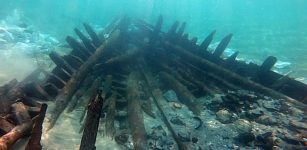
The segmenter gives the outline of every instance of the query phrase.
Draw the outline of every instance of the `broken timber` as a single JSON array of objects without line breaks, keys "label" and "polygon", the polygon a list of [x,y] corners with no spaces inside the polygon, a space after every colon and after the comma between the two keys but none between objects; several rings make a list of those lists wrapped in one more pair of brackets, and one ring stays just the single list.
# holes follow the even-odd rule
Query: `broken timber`
[{"label": "broken timber", "polygon": [[258,92],[266,94],[276,98],[279,98],[284,99],[291,103],[295,104],[297,107],[306,108],[307,108],[305,104],[299,102],[285,95],[268,88],[261,85],[243,77],[224,68],[220,67],[217,65],[207,60],[195,55],[188,51],[178,46],[172,44],[168,42],[164,42],[165,46],[171,50],[188,59],[192,62],[202,64],[205,69],[211,72],[213,72],[217,75],[223,75],[224,78],[234,84],[240,85],[249,90],[255,90]]},{"label": "broken timber", "polygon": [[0,150],[7,150],[18,140],[22,137],[26,135],[30,132],[31,132],[32,126],[33,123],[26,107],[23,103],[19,102],[14,104],[13,103],[12,107],[14,119],[16,120],[17,126],[14,127],[14,128],[4,135],[0,137]]},{"label": "broken timber", "polygon": [[49,123],[50,123],[47,129],[48,130],[52,128],[56,122],[58,118],[65,108],[78,88],[78,87],[84,79],[93,66],[94,66],[105,50],[115,43],[118,38],[119,38],[119,34],[120,34],[118,30],[115,30],[115,31],[111,33],[110,38],[109,38],[99,47],[97,49],[93,55],[89,57],[87,61],[80,67],[78,71],[74,73],[72,77],[61,91],[56,98],[55,102],[55,106],[52,112],[51,111],[51,115]]},{"label": "broken timber", "polygon": [[85,122],[85,126],[82,137],[81,141],[80,150],[94,150],[96,149],[95,145],[96,139],[99,123],[100,118],[103,104],[102,91],[103,90],[96,89],[96,91],[91,98],[91,101],[89,105]]},{"label": "broken timber", "polygon": [[45,116],[47,108],[47,104],[42,104],[41,106],[39,115],[35,118],[34,125],[34,126],[31,133],[31,137],[27,145],[26,150],[41,150],[42,148],[42,146],[40,142],[41,140],[43,125],[43,123]]},{"label": "broken timber", "polygon": [[160,72],[159,75],[163,81],[167,83],[168,87],[169,86],[176,91],[177,94],[178,92],[180,98],[182,102],[183,103],[187,105],[192,112],[196,115],[200,115],[201,111],[200,105],[197,105],[197,103],[195,101],[196,98],[192,95],[188,89],[177,80],[169,74],[164,72]]},{"label": "broken timber", "polygon": [[128,119],[129,125],[133,140],[134,148],[134,149],[139,150],[148,149],[147,142],[147,137],[144,125],[143,119],[142,108],[141,110],[140,100],[138,92],[137,75],[135,72],[131,72],[128,78],[127,85],[127,90],[128,110]]}]

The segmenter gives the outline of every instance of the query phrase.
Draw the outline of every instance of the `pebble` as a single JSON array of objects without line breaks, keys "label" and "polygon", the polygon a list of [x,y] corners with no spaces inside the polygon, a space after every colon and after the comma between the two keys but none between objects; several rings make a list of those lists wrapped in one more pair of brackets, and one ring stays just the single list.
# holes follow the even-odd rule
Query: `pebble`
[{"label": "pebble", "polygon": [[262,104],[263,102],[263,107],[267,109],[269,111],[279,111],[280,107],[281,109],[281,104],[277,101],[263,101]]},{"label": "pebble", "polygon": [[266,125],[274,125],[278,124],[277,118],[276,120],[274,117],[266,115],[263,115],[259,117],[256,121],[258,123]]},{"label": "pebble", "polygon": [[291,120],[290,123],[291,126],[302,129],[307,130],[307,123],[305,122],[301,122],[293,120]]},{"label": "pebble", "polygon": [[177,117],[172,117],[170,120],[170,122],[176,125],[178,125],[185,126],[186,124],[181,120]]},{"label": "pebble", "polygon": [[181,109],[183,107],[181,103],[173,102],[172,103],[172,107],[177,109]]},{"label": "pebble", "polygon": [[259,117],[264,114],[262,110],[260,108],[256,108],[256,109],[249,110],[247,113],[247,117],[251,119],[255,119]]},{"label": "pebble", "polygon": [[288,111],[289,111],[291,115],[296,117],[300,117],[305,113],[303,111],[294,107],[289,107]]},{"label": "pebble", "polygon": [[234,127],[239,134],[250,133],[252,130],[252,126],[250,122],[244,119],[240,119],[234,122]]},{"label": "pebble", "polygon": [[189,134],[185,132],[180,131],[178,132],[178,136],[180,140],[180,141],[185,142],[190,142],[191,141],[190,134]]},{"label": "pebble", "polygon": [[231,123],[232,121],[233,116],[232,113],[231,114],[228,110],[222,109],[224,110],[219,110],[216,114],[217,120],[221,122],[222,123],[226,124],[227,123]]}]

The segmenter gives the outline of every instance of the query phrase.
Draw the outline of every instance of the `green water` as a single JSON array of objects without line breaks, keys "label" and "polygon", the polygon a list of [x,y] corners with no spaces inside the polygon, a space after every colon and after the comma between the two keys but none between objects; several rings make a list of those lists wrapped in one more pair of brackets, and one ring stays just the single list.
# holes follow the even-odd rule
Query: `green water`
[{"label": "green water", "polygon": [[158,15],[163,15],[165,21],[164,30],[168,29],[172,22],[176,20],[181,21],[185,21],[188,23],[186,32],[193,36],[197,36],[201,40],[214,29],[218,30],[213,42],[218,42],[221,38],[229,33],[233,33],[234,36],[229,46],[231,48],[240,51],[240,57],[260,63],[269,55],[274,55],[280,60],[292,63],[284,72],[292,70],[294,71],[292,75],[295,77],[306,77],[307,73],[307,63],[305,59],[307,55],[307,1],[305,0],[205,0],[118,0],[114,1],[108,0],[54,0],[50,1],[34,0],[14,0],[16,1],[1,0],[0,15],[2,18],[16,10],[20,11],[23,21],[34,26],[38,30],[45,33],[50,34],[61,41],[69,34],[73,35],[73,27],[80,27],[82,22],[87,22],[97,26],[104,25],[116,16],[123,15],[140,18],[152,23],[156,21]]}]

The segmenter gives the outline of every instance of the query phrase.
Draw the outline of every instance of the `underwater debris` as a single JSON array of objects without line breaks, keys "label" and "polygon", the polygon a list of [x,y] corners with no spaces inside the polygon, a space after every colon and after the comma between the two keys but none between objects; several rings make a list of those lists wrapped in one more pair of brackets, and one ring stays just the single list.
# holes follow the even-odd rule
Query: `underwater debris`
[{"label": "underwater debris", "polygon": [[[306,105],[296,100],[297,97],[306,97],[304,90],[305,85],[301,85],[302,89],[295,90],[298,83],[288,78],[275,87],[281,88],[287,84],[292,90],[288,93],[283,89],[272,88],[277,79],[270,83],[263,78],[272,74],[271,68],[276,62],[276,57],[268,57],[261,66],[254,65],[251,70],[247,69],[251,64],[241,63],[235,59],[239,53],[234,53],[226,59],[220,58],[230,41],[233,34],[228,34],[211,53],[208,48],[214,36],[215,30],[203,41],[201,45],[197,45],[197,38],[188,39],[188,34],[183,32],[187,23],[175,22],[167,33],[162,31],[163,18],[160,16],[155,26],[150,25],[143,21],[137,21],[127,18],[121,18],[103,31],[104,37],[98,36],[88,24],[84,24],[90,39],[77,29],[75,31],[81,42],[69,36],[65,39],[73,50],[64,56],[52,51],[49,55],[56,65],[52,72],[40,71],[46,76],[38,82],[20,84],[14,81],[0,89],[1,96],[8,93],[5,103],[0,106],[11,106],[16,99],[30,96],[46,100],[54,99],[55,106],[51,112],[48,134],[52,134],[52,130],[57,130],[55,123],[67,106],[67,114],[71,114],[77,108],[82,121],[87,116],[81,127],[83,134],[81,141],[80,149],[95,148],[98,128],[104,128],[105,134],[127,149],[199,149],[256,148],[263,147],[267,148],[277,146],[281,148],[298,147],[306,139],[301,130],[306,130],[305,121],[300,113],[305,113]],[[2,132],[9,132],[15,129],[7,120],[2,123],[7,124],[9,128],[0,128]],[[34,114],[38,112],[36,108],[25,107]],[[290,137],[298,133],[303,136],[297,139]],[[99,121],[100,117],[106,113],[106,120]],[[74,118],[73,122],[79,124],[79,120]],[[93,93],[92,97],[88,98],[89,93]],[[242,70],[247,74],[239,74]],[[274,74],[279,80],[281,76]],[[291,136],[285,137],[283,132]],[[4,115],[10,111],[5,110]],[[295,95],[290,94],[295,91]]]},{"label": "underwater debris", "polygon": [[33,128],[31,132],[31,138],[30,138],[28,143],[25,149],[28,150],[38,150],[42,149],[41,140],[43,125],[44,120],[48,105],[46,104],[42,104],[40,110],[39,114],[33,124],[34,124]]},{"label": "underwater debris", "polygon": [[92,96],[89,104],[88,107],[87,115],[85,121],[85,126],[84,128],[80,146],[80,150],[95,149],[95,145],[96,139],[99,123],[100,118],[103,104],[104,104],[104,100],[102,96],[102,90],[96,89],[95,93]]},{"label": "underwater debris", "polygon": [[142,111],[140,103],[140,98],[138,88],[137,77],[137,73],[135,72],[131,72],[128,78],[127,84],[127,88],[128,112],[128,119],[129,125],[131,132],[135,149],[148,149],[147,140],[147,136],[146,131],[144,125]]}]

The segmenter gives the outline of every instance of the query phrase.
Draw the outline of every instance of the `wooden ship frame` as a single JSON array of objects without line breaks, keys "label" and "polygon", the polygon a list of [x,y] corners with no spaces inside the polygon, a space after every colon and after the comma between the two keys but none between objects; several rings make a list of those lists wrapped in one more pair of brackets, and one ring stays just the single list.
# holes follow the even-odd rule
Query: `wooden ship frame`
[{"label": "wooden ship frame", "polygon": [[[200,122],[204,121],[198,118],[204,108],[195,99],[202,96],[212,96],[218,93],[224,93],[228,99],[236,99],[238,96],[228,91],[247,90],[269,96],[277,99],[281,99],[302,110],[306,113],[307,107],[307,85],[284,75],[279,74],[271,70],[277,60],[274,56],[270,56],[260,65],[236,60],[239,52],[236,52],[226,59],[221,57],[232,37],[232,34],[227,35],[212,52],[209,52],[209,46],[213,39],[215,31],[209,34],[200,45],[197,45],[197,37],[189,38],[189,34],[184,33],[186,23],[176,21],[167,32],[161,31],[163,19],[161,15],[154,26],[143,21],[124,17],[115,20],[106,27],[103,32],[97,34],[88,24],[83,25],[90,38],[85,35],[78,29],[74,29],[80,41],[68,35],[66,40],[73,51],[61,57],[57,52],[51,52],[49,56],[56,66],[50,73],[41,67],[37,69],[21,82],[13,80],[0,88],[1,103],[0,140],[0,150],[8,149],[19,139],[26,136],[30,137],[29,142],[26,148],[30,150],[42,149],[40,142],[42,131],[42,126],[48,106],[40,101],[52,101],[56,104],[51,110],[51,114],[45,121],[48,125],[47,130],[52,129],[60,115],[66,108],[68,113],[72,111],[81,103],[86,104],[81,120],[85,120],[81,130],[83,134],[80,149],[95,149],[95,143],[99,124],[99,120],[102,116],[102,111],[107,112],[105,129],[108,135],[114,137],[115,133],[114,120],[119,119],[126,121],[133,141],[134,149],[148,149],[147,134],[144,127],[143,116],[143,111],[150,116],[157,117],[151,108],[154,104],[158,109],[157,113],[161,114],[163,121],[172,135],[178,149],[188,149],[187,143],[181,141],[164,111],[161,101],[163,97],[161,87],[169,87],[175,91],[179,97],[182,104],[187,106]],[[81,102],[81,96],[85,93],[91,93],[90,98]],[[123,108],[127,110],[126,114],[120,116],[117,111]],[[115,140],[125,139],[125,136],[116,136]],[[300,144],[305,142],[297,140]]]}]

